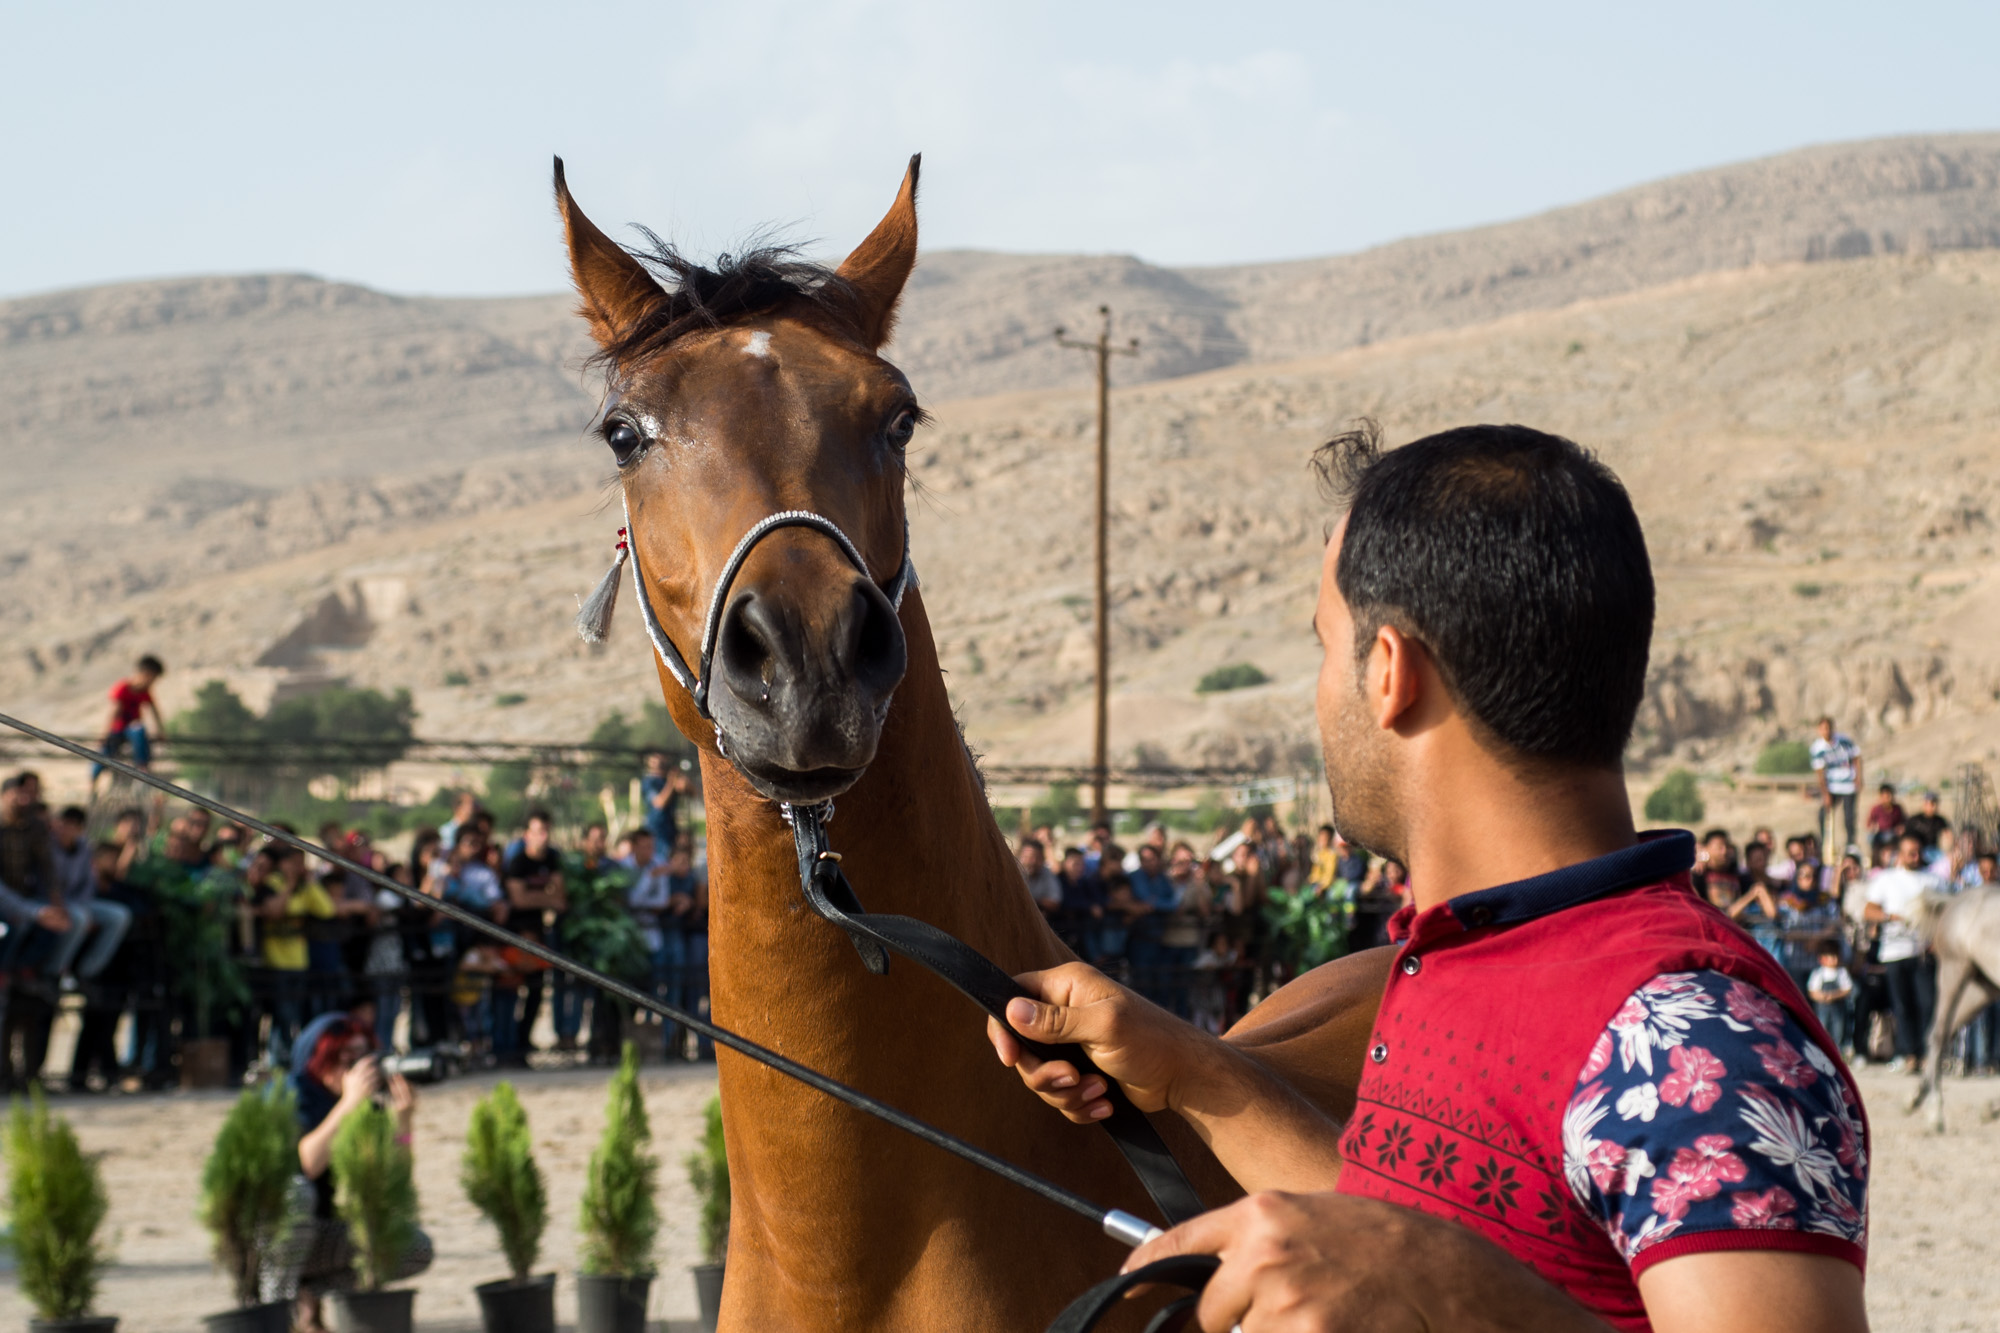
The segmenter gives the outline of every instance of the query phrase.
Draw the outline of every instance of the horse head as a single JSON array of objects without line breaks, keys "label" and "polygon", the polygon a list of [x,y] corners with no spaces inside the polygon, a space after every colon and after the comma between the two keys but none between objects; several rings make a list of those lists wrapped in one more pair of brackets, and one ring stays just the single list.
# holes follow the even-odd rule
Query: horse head
[{"label": "horse head", "polygon": [[895,604],[908,580],[904,450],[923,416],[906,377],[879,354],[893,328],[896,306],[915,259],[918,159],[913,157],[896,200],[874,231],[834,270],[805,263],[784,249],[761,249],[702,268],[661,243],[640,257],[611,241],[576,207],[557,159],[554,186],[580,305],[607,373],[609,393],[598,432],[614,457],[628,517],[630,556],[670,707],[683,734],[719,749],[765,797],[796,804],[826,800],[852,786],[874,757],[890,700],[906,669],[906,644]]}]

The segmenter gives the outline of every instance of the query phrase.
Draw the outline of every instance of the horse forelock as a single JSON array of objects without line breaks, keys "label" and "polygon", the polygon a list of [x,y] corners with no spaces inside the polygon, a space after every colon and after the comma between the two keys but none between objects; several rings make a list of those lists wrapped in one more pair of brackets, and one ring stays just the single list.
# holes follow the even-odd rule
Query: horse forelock
[{"label": "horse forelock", "polygon": [[710,267],[696,262],[648,229],[640,228],[649,245],[627,251],[659,280],[665,295],[590,359],[615,371],[639,364],[665,351],[681,337],[792,306],[828,317],[840,330],[859,336],[858,297],[850,283],[831,268],[800,258],[795,247],[759,241],[736,253],[722,253]]}]

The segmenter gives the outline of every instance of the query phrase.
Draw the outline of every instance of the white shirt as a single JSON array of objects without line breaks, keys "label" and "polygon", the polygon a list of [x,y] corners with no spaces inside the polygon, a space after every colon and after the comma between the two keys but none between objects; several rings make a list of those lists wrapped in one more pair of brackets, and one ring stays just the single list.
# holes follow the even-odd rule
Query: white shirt
[{"label": "white shirt", "polygon": [[1853,740],[1845,734],[1836,733],[1830,741],[1816,737],[1809,746],[1812,769],[1823,773],[1828,793],[1832,795],[1852,795],[1856,789],[1854,762],[1860,758],[1861,753]]},{"label": "white shirt", "polygon": [[1922,951],[1922,942],[1908,919],[1922,893],[1941,890],[1940,880],[1928,873],[1893,867],[1874,872],[1868,883],[1867,902],[1880,908],[1894,919],[1881,922],[1879,959],[1883,964],[1916,958]]},{"label": "white shirt", "polygon": [[1809,976],[1806,988],[1810,997],[1813,992],[1840,994],[1852,993],[1853,985],[1851,976],[1843,966],[1826,967],[1822,965],[1814,969]]}]

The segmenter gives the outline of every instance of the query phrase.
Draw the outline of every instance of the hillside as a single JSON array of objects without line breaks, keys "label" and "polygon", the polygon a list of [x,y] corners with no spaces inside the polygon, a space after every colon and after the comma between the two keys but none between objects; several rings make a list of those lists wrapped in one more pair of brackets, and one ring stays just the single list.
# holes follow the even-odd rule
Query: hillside
[{"label": "hillside", "polygon": [[[1681,178],[1526,221],[1300,264],[1172,273],[1125,259],[936,254],[920,266],[898,352],[939,418],[914,449],[916,554],[970,734],[999,760],[1080,759],[1088,697],[1088,393],[1044,384],[1074,371],[1036,332],[1111,293],[1128,310],[1152,292],[1161,321],[1190,320],[1180,354],[1150,333],[1141,383],[1116,392],[1117,626],[1114,739],[1121,761],[1267,762],[1306,737],[1312,652],[1304,627],[1323,516],[1301,469],[1311,446],[1356,415],[1378,416],[1394,438],[1472,419],[1517,419],[1564,431],[1601,449],[1632,485],[1660,566],[1664,610],[1638,760],[1740,761],[1763,737],[1827,707],[1928,775],[1977,736],[2000,679],[1988,494],[2000,446],[2000,310],[2000,161],[2000,134],[1838,146]],[[0,439],[12,483],[0,493],[0,611],[13,631],[0,661],[0,698],[69,726],[93,726],[103,685],[138,650],[170,658],[169,705],[211,674],[229,674],[253,699],[331,675],[414,688],[431,734],[574,736],[610,704],[645,696],[652,678],[632,624],[596,653],[575,642],[566,620],[604,564],[606,460],[582,432],[595,406],[566,299],[420,300],[284,275],[135,284],[0,303]],[[1203,669],[1254,660],[1275,683],[1228,696],[1193,695]],[[990,378],[1020,391],[980,398],[953,396]]]},{"label": "hillside", "polygon": [[[1239,762],[1273,759],[1306,739],[1314,652],[1306,627],[1325,513],[1302,471],[1311,446],[1353,416],[1376,415],[1395,439],[1470,419],[1522,420],[1565,432],[1599,449],[1631,486],[1649,534],[1664,594],[1655,665],[1635,760],[1742,761],[1764,737],[1832,708],[1893,768],[1931,775],[1967,748],[1988,755],[2000,667],[1993,492],[2000,449],[2000,251],[1802,264],[1703,276],[1638,293],[1281,364],[1228,369],[1118,391],[1115,745],[1120,761]],[[604,649],[585,649],[567,629],[575,598],[600,573],[611,525],[589,485],[595,450],[560,453],[571,489],[495,510],[442,503],[425,523],[368,527],[236,570],[186,574],[175,589],[115,596],[16,640],[22,651],[0,660],[0,696],[72,726],[89,722],[105,674],[144,645],[169,657],[176,691],[223,672],[247,685],[305,664],[370,683],[415,685],[427,730],[440,734],[576,735],[610,704],[637,701],[654,687],[644,643],[628,616]],[[913,450],[915,552],[970,737],[999,761],[1077,761],[1088,750],[1088,394],[1056,390],[950,403]],[[1254,661],[1275,678],[1260,688],[1200,698],[1192,685],[1209,666]],[[406,488],[380,478],[349,484],[390,496]],[[497,710],[498,693],[526,694],[526,705]]]}]

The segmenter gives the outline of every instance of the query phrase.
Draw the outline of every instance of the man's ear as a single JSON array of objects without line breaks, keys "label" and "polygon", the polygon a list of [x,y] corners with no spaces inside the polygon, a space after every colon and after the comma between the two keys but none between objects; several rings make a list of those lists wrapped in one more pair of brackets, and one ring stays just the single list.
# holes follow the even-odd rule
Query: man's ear
[{"label": "man's ear", "polygon": [[1419,701],[1423,688],[1421,655],[1425,652],[1419,644],[1405,636],[1394,625],[1384,624],[1377,629],[1364,674],[1364,688],[1378,727],[1386,730],[1396,727]]},{"label": "man's ear", "polygon": [[836,272],[851,285],[858,299],[857,316],[863,339],[874,350],[886,344],[892,334],[900,295],[913,268],[917,251],[917,229],[916,200],[921,154],[911,158],[898,195],[889,210],[870,235],[843,261]]},{"label": "man's ear", "polygon": [[573,280],[580,297],[577,313],[588,322],[593,339],[602,347],[609,347],[667,295],[640,263],[598,229],[577,206],[567,187],[562,158],[554,160],[554,186],[557,206],[564,225]]}]

